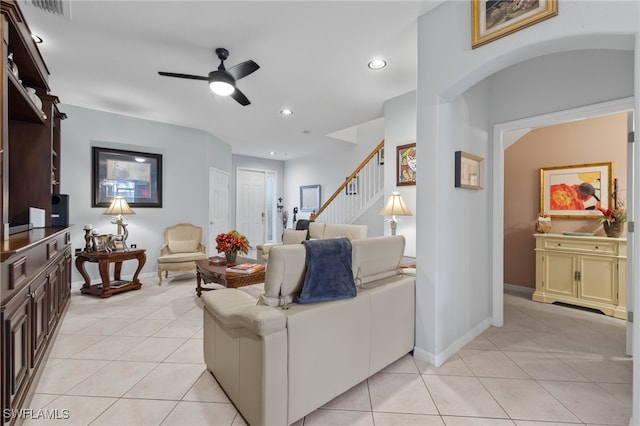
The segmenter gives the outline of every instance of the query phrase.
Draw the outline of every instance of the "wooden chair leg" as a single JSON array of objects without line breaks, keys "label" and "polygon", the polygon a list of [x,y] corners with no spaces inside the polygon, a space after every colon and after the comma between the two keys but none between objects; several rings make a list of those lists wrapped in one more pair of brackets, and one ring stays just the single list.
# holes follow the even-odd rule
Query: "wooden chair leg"
[{"label": "wooden chair leg", "polygon": [[162,270],[159,266],[158,271],[159,282],[158,285],[161,286],[162,284]]}]

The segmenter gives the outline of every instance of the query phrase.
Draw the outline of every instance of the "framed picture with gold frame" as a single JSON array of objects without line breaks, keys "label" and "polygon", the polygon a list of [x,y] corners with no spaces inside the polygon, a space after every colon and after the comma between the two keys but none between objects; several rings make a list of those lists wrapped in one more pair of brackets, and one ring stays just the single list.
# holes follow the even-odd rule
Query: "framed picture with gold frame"
[{"label": "framed picture with gold frame", "polygon": [[508,0],[471,0],[472,8],[472,49],[478,47],[550,18],[558,14],[558,0],[522,0],[518,1]]},{"label": "framed picture with gold frame", "polygon": [[609,209],[613,185],[612,172],[613,167],[612,162],[597,163],[540,168],[540,212],[556,218],[564,218],[587,219],[601,217],[602,213],[596,208],[598,205],[605,209]]}]

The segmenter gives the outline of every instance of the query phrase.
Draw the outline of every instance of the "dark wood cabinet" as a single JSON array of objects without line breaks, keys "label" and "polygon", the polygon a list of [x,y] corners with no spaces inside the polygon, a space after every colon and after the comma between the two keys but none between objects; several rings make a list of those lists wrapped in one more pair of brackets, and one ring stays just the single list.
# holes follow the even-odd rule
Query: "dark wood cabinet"
[{"label": "dark wood cabinet", "polygon": [[[33,40],[16,0],[1,0],[0,31],[3,40],[0,48],[3,64],[0,68],[0,86],[2,93],[0,109],[0,208],[2,223],[0,230],[0,342],[1,358],[0,401],[3,424],[19,423],[20,419],[11,414],[27,406],[57,332],[57,328],[70,299],[71,281],[71,249],[69,228],[51,228],[52,195],[59,193],[61,130],[61,120],[66,116],[58,110],[58,98],[50,94],[48,83],[49,72]],[[36,207],[45,210],[45,228],[29,229],[29,207]],[[27,87],[34,89],[39,101],[27,92]]]}]

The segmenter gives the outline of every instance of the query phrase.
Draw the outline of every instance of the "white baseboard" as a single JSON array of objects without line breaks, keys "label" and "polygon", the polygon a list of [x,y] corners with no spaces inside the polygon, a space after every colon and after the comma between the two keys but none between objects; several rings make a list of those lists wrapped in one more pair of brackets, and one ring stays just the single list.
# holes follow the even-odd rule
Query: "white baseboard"
[{"label": "white baseboard", "polygon": [[448,360],[452,356],[454,355],[470,342],[480,335],[492,325],[491,318],[487,318],[481,322],[450,345],[443,351],[437,354],[432,353],[416,347],[415,346],[413,356],[421,360],[438,367]]}]

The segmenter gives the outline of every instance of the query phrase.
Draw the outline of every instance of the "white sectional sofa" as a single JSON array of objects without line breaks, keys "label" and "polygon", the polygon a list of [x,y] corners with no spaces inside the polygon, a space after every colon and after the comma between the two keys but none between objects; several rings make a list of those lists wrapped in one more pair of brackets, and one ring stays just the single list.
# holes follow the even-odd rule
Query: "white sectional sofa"
[{"label": "white sectional sofa", "polygon": [[[310,222],[308,232],[309,239],[347,238],[351,240],[366,238],[368,234],[368,225],[346,224],[329,224],[318,222]],[[283,235],[283,244],[297,244],[306,239],[306,232],[285,229]],[[269,252],[271,248],[282,244],[282,243],[265,243],[256,246],[257,254],[257,258],[266,261],[268,260]]]},{"label": "white sectional sofa", "polygon": [[207,366],[249,425],[290,425],[413,350],[415,318],[415,276],[404,275],[398,265],[404,251],[405,239],[401,236],[391,236],[351,240],[352,271],[357,291],[356,297],[308,304],[293,303],[294,297],[300,293],[305,280],[305,265],[306,249],[304,244],[276,246],[272,248],[267,267],[264,292],[259,300],[238,289],[222,289],[204,294],[204,353]]}]

